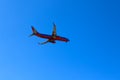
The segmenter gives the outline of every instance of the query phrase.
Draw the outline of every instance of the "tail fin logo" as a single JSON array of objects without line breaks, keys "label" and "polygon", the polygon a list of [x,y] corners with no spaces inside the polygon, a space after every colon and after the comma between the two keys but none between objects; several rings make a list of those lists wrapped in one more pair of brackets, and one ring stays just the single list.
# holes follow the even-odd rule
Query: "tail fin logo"
[{"label": "tail fin logo", "polygon": [[35,35],[36,33],[37,35],[37,31],[33,26],[31,27],[33,32],[30,36],[30,37]]},{"label": "tail fin logo", "polygon": [[37,30],[32,26],[33,35],[34,34],[38,33],[37,32]]}]

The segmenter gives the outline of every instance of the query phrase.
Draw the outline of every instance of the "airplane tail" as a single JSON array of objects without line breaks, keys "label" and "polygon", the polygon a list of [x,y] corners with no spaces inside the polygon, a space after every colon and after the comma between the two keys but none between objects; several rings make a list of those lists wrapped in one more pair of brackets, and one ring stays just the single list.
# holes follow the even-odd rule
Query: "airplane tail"
[{"label": "airplane tail", "polygon": [[29,36],[32,36],[36,34],[37,32],[37,31],[32,25],[31,29],[32,27],[32,31],[33,33]]}]

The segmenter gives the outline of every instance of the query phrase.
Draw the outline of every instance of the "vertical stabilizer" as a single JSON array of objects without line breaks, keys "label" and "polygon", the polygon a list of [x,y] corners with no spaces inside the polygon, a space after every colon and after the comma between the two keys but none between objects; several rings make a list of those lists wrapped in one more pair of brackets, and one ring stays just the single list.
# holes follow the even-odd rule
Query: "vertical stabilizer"
[{"label": "vertical stabilizer", "polygon": [[37,32],[37,30],[32,26],[31,25],[32,31],[33,33],[29,36],[31,36],[35,35]]}]

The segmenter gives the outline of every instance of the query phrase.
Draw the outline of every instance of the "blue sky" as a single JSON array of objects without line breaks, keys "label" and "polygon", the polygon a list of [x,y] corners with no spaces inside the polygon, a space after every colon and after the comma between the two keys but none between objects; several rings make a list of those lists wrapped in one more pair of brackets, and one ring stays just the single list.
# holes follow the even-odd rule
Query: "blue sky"
[{"label": "blue sky", "polygon": [[[120,11],[119,7],[120,1],[118,0],[61,0],[0,0],[0,33],[1,31],[0,38],[0,80],[120,80]],[[50,43],[42,46],[38,45],[38,42],[43,42],[46,40],[35,37],[27,37],[32,33],[31,29],[31,25],[35,26],[38,31],[42,33],[51,34],[53,26],[52,23],[55,22],[57,26],[57,34],[66,37],[70,39],[70,42],[66,43],[56,41],[58,42],[55,44]]]}]

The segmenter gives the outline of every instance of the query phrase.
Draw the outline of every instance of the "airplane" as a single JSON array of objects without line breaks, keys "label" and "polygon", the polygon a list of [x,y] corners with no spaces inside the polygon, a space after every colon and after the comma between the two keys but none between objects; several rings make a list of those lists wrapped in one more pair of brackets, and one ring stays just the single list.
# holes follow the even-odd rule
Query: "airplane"
[{"label": "airplane", "polygon": [[58,41],[68,42],[70,40],[64,37],[58,36],[56,32],[56,26],[53,22],[53,28],[52,35],[44,34],[40,33],[32,26],[31,25],[32,31],[33,33],[29,36],[36,36],[42,38],[49,39],[46,41],[38,44],[42,44],[40,45],[45,44],[49,42],[52,43],[56,43],[56,39]]}]

